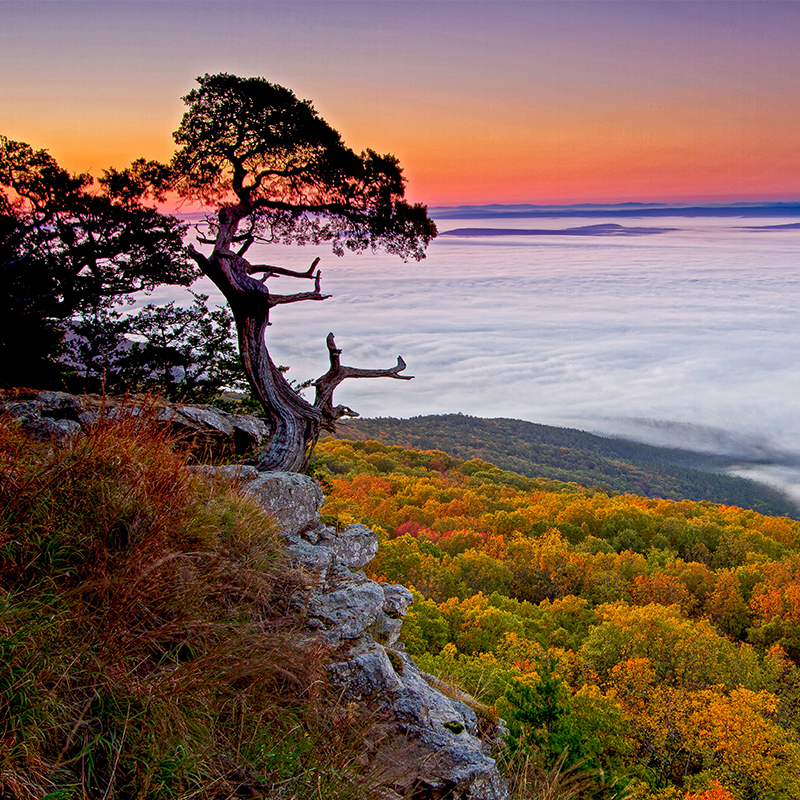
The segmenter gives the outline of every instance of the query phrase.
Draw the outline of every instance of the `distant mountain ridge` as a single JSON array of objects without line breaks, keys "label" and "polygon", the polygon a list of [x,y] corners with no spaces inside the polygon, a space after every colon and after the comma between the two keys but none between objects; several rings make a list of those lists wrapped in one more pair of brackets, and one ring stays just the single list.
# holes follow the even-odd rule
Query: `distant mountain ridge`
[{"label": "distant mountain ridge", "polygon": [[508,204],[467,205],[429,208],[430,215],[436,220],[459,219],[584,217],[644,217],[648,216],[703,217],[800,217],[800,202],[753,202],[693,204],[643,203],[555,205]]},{"label": "distant mountain ridge", "polygon": [[338,439],[375,440],[385,444],[426,450],[437,449],[461,459],[477,458],[529,477],[541,477],[619,492],[677,500],[686,499],[711,502],[748,508],[766,514],[800,519],[800,509],[781,493],[767,486],[721,472],[736,463],[731,457],[658,447],[620,439],[606,438],[581,431],[504,418],[484,419],[458,414],[413,417],[409,419],[382,418],[350,420],[339,424]]},{"label": "distant mountain ridge", "polygon": [[[556,235],[567,236],[628,236],[657,234],[677,230],[670,227],[640,227],[623,226],[616,223],[602,223],[593,225],[556,229],[527,229],[505,228],[458,228],[440,232],[438,236],[454,236],[471,238],[501,236],[552,236]],[[770,228],[779,227],[795,227],[791,226],[769,226]]]}]

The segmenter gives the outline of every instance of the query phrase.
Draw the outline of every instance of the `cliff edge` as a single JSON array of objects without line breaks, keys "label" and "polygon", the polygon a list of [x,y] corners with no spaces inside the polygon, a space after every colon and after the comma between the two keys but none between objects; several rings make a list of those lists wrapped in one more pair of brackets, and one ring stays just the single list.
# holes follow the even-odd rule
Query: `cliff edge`
[{"label": "cliff edge", "polygon": [[336,648],[337,656],[328,669],[329,678],[348,702],[366,703],[382,720],[380,740],[367,744],[366,758],[396,790],[396,797],[431,798],[447,797],[456,800],[507,800],[507,787],[489,753],[500,732],[495,722],[480,718],[468,704],[445,694],[430,684],[439,682],[419,670],[398,641],[402,619],[414,598],[404,586],[372,581],[361,570],[378,551],[377,534],[362,525],[349,525],[340,532],[320,521],[319,509],[324,499],[320,484],[308,476],[279,472],[259,472],[253,467],[224,466],[200,468],[234,477],[274,518],[287,541],[290,558],[310,577],[305,609],[305,623],[308,636],[316,635]]},{"label": "cliff edge", "polygon": [[[420,671],[398,640],[403,618],[414,598],[405,586],[371,581],[362,570],[378,551],[377,534],[359,523],[337,530],[321,522],[319,510],[324,500],[321,485],[310,477],[294,473],[260,472],[253,466],[200,466],[189,468],[206,475],[224,475],[234,481],[272,517],[286,542],[288,559],[306,575],[306,593],[293,598],[303,625],[300,635],[310,644],[321,643],[332,656],[327,669],[329,682],[340,694],[342,702],[364,710],[377,722],[365,734],[360,758],[379,776],[385,800],[508,800],[508,789],[490,754],[502,731],[501,722],[476,714],[469,697],[448,689],[433,677]],[[64,443],[89,431],[100,419],[142,414],[141,406],[95,397],[77,397],[63,393],[23,390],[0,395],[0,407],[33,440]],[[155,421],[188,440],[196,454],[213,451],[235,453],[258,445],[267,431],[261,420],[243,415],[232,415],[214,408],[151,403],[148,412]]]}]

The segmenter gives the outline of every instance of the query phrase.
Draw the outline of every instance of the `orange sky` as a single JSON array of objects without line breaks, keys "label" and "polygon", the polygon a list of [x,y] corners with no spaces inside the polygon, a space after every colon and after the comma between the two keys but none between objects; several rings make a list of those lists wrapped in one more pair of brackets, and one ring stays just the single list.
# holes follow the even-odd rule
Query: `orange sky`
[{"label": "orange sky", "polygon": [[435,2],[171,2],[1,2],[4,24],[0,36],[0,133],[45,148],[70,169],[98,172],[105,166],[122,166],[139,156],[167,159],[183,107],[180,100],[200,73],[221,71],[263,76],[308,98],[354,149],[368,147],[398,155],[409,179],[408,196],[429,204],[800,199],[800,4],[761,2]]}]

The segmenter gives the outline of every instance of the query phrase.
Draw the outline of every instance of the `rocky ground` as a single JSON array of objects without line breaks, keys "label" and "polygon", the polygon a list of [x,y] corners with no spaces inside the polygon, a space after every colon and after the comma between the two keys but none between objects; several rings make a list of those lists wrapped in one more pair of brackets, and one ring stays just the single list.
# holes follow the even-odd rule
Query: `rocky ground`
[{"label": "rocky ground", "polygon": [[[309,590],[304,600],[305,636],[324,642],[337,654],[328,670],[331,683],[340,690],[343,701],[368,710],[373,723],[365,733],[363,759],[381,775],[381,784],[393,786],[385,800],[450,798],[454,800],[506,800],[509,793],[490,753],[502,732],[501,723],[475,712],[479,705],[420,670],[398,641],[403,617],[414,598],[404,586],[371,581],[362,570],[378,550],[377,534],[362,525],[350,525],[340,531],[321,523],[319,509],[324,499],[321,487],[313,478],[295,473],[260,472],[251,466],[203,466],[194,468],[207,473],[222,473],[237,481],[272,515],[286,540],[290,557],[308,576]],[[1,404],[35,439],[61,441],[81,434],[104,414],[143,413],[133,402],[120,403],[92,397],[77,397],[57,392],[6,393]],[[149,409],[156,419],[189,438],[198,452],[221,449],[241,453],[259,444],[267,432],[263,422],[251,416],[229,414],[212,408],[163,404]]]}]

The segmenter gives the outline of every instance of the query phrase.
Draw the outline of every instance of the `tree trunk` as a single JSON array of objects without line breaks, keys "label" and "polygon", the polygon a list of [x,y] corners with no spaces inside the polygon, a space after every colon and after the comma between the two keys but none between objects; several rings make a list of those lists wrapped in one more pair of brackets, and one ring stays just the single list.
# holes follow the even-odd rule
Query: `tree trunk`
[{"label": "tree trunk", "polygon": [[[269,310],[276,305],[309,300],[324,300],[319,287],[320,274],[316,271],[317,259],[307,272],[301,273],[277,267],[254,266],[229,249],[232,235],[217,238],[213,255],[206,257],[190,246],[189,252],[206,276],[211,279],[227,299],[237,326],[240,353],[247,376],[255,396],[263,406],[271,431],[270,439],[253,460],[260,470],[302,471],[307,464],[322,428],[333,431],[337,420],[343,416],[359,416],[346,406],[333,406],[332,395],[337,385],[347,378],[389,377],[407,380],[412,377],[397,374],[407,366],[399,356],[396,366],[389,369],[368,370],[342,366],[332,333],[327,336],[330,364],[328,372],[316,381],[317,395],[313,405],[304,400],[288,383],[269,355],[265,340],[266,329],[269,325]],[[271,295],[266,286],[266,279],[274,274],[315,280],[314,291],[290,295]],[[251,274],[264,272],[264,280],[256,280]]]},{"label": "tree trunk", "polygon": [[271,429],[271,437],[267,444],[256,456],[256,463],[259,469],[298,472],[304,468],[319,434],[320,412],[302,398],[287,382],[270,357],[265,342],[266,319],[248,315],[241,317],[234,312],[238,330],[240,352],[250,384],[255,395],[263,407]]}]

